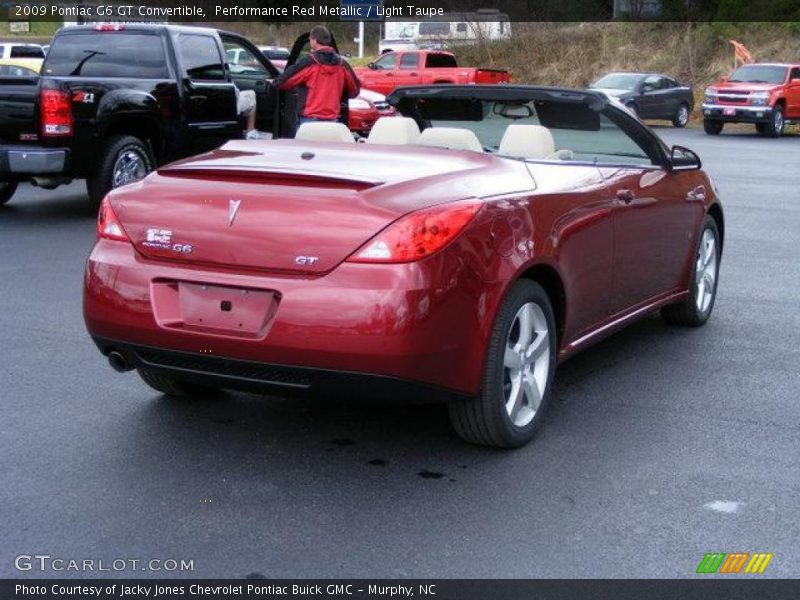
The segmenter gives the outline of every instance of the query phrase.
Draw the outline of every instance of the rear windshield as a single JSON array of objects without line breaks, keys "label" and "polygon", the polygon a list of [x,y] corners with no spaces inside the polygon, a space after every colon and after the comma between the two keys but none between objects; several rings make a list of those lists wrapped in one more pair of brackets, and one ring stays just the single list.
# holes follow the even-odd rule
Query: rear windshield
[{"label": "rear windshield", "polygon": [[43,49],[39,46],[12,46],[10,52],[10,58],[44,58],[45,54]]},{"label": "rear windshield", "polygon": [[89,32],[77,34],[63,35],[56,38],[48,53],[42,73],[51,76],[82,76],[86,77],[155,79],[168,77],[168,70],[162,42],[160,36],[139,32]]}]

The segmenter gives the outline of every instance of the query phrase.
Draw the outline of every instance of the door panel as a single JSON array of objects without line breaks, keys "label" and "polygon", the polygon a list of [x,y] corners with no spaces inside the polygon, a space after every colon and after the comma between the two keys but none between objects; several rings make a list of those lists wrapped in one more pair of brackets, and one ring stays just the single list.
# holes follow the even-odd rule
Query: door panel
[{"label": "door panel", "polygon": [[[567,300],[566,328],[563,336],[566,343],[573,342],[608,318],[612,287],[613,241],[612,205],[606,193],[604,180],[595,166],[536,162],[529,164],[529,169],[538,186],[536,200],[530,203],[532,229],[536,232],[535,244],[552,245],[552,255],[557,261],[563,278]],[[524,239],[525,233],[515,231],[514,240]]]},{"label": "door panel", "polygon": [[177,37],[177,46],[183,74],[183,87],[188,125],[190,129],[192,141],[191,153],[203,152],[217,147],[229,139],[239,136],[242,131],[236,119],[236,96],[233,84],[226,80],[226,70],[216,38],[208,35],[179,33]]},{"label": "door panel", "polygon": [[699,181],[692,172],[670,172],[656,168],[601,167],[613,205],[614,243],[613,291],[611,305],[613,315],[622,312],[657,296],[674,291],[684,285],[688,257],[693,246],[697,223],[703,214],[703,204],[699,199],[702,192],[695,183]]},{"label": "door panel", "polygon": [[228,61],[228,71],[232,80],[240,90],[251,90],[256,93],[257,109],[256,125],[258,130],[272,132],[274,128],[274,118],[278,100],[273,80],[277,73],[272,71],[268,62],[264,58],[262,53],[245,41],[228,36],[221,36]]}]

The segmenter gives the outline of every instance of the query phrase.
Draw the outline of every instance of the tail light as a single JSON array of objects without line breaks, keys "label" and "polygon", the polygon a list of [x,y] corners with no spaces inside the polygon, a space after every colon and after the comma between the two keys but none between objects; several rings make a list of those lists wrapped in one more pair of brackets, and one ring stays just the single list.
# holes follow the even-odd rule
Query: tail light
[{"label": "tail light", "polygon": [[120,241],[130,241],[130,239],[122,226],[109,201],[107,196],[102,202],[98,213],[97,230],[97,234],[99,238]]},{"label": "tail light", "polygon": [[60,90],[54,90],[46,89],[41,91],[40,105],[42,137],[54,137],[69,136],[73,134],[73,119],[70,95]]},{"label": "tail light", "polygon": [[348,261],[360,263],[403,263],[417,261],[438,252],[455,239],[475,217],[482,206],[482,202],[475,200],[468,200],[432,207],[411,213],[394,222],[357,251]]}]

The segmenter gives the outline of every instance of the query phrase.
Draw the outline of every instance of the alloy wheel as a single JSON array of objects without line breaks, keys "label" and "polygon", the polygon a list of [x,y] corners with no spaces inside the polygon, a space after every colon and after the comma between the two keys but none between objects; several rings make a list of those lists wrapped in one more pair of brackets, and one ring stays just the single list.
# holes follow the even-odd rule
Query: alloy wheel
[{"label": "alloy wheel", "polygon": [[716,289],[715,285],[717,276],[718,255],[717,250],[717,241],[714,232],[710,229],[705,229],[703,233],[701,242],[698,251],[695,282],[696,288],[695,299],[697,308],[700,313],[706,313],[712,303]]},{"label": "alloy wheel", "polygon": [[546,317],[540,306],[533,302],[528,302],[519,309],[511,325],[507,339],[503,365],[504,379],[505,409],[512,423],[518,427],[524,427],[532,421],[542,401],[548,379],[550,364],[550,338]]}]

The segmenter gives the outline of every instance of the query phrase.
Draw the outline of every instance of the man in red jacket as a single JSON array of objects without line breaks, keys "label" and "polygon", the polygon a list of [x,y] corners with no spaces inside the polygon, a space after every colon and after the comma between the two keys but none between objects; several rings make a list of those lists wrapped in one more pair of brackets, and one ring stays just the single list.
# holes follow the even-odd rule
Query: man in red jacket
[{"label": "man in red jacket", "polygon": [[310,44],[312,52],[284,71],[276,80],[277,87],[282,90],[298,89],[298,104],[297,108],[299,124],[311,121],[334,121],[339,118],[341,103],[357,96],[360,91],[360,82],[350,66],[331,46],[333,38],[327,28],[320,26],[315,26],[310,33]]}]

